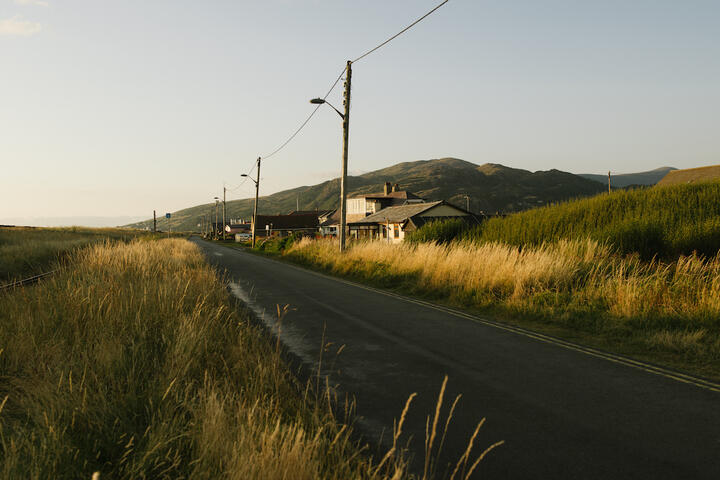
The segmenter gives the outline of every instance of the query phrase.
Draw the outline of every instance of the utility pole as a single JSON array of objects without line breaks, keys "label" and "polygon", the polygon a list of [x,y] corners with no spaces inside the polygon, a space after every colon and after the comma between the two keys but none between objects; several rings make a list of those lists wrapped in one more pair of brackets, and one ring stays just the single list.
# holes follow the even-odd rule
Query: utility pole
[{"label": "utility pole", "polygon": [[252,236],[251,243],[253,248],[255,247],[256,237],[257,219],[257,215],[259,192],[260,169],[261,167],[261,157],[258,157],[257,162],[257,179],[255,183],[256,185],[256,191],[252,223]]},{"label": "utility pole", "polygon": [[346,69],[346,75],[344,101],[343,132],[343,154],[342,175],[340,189],[341,189],[340,220],[340,251],[344,252],[346,244],[346,226],[347,176],[348,153],[349,145],[349,128],[350,106],[351,92],[352,62],[348,59]]},{"label": "utility pole", "polygon": [[611,193],[611,173],[612,172],[608,171],[608,193]]},{"label": "utility pole", "polygon": [[225,228],[226,222],[226,188],[224,185],[223,190],[223,197],[222,218],[223,222],[222,231],[222,237],[224,241],[226,238],[226,232]]},{"label": "utility pole", "polygon": [[464,196],[466,200],[466,211],[470,211],[469,197],[468,195],[464,195]]},{"label": "utility pole", "polygon": [[218,219],[218,208],[219,198],[218,200],[216,196],[215,205],[215,222],[213,228],[213,236],[217,241],[218,237],[217,231]]},{"label": "utility pole", "polygon": [[157,225],[156,212],[157,211],[153,210],[153,233],[156,233],[157,231]]},{"label": "utility pole", "polygon": [[296,196],[296,212],[300,211],[299,210],[299,196],[300,195]]}]

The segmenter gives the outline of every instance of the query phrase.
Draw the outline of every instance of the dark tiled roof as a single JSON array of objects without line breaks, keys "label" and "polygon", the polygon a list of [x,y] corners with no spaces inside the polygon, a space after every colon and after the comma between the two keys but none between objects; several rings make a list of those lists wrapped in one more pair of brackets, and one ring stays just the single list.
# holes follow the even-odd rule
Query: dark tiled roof
[{"label": "dark tiled roof", "polygon": [[413,199],[422,200],[422,198],[411,192],[407,191],[396,191],[390,193],[386,195],[382,193],[361,195],[352,197],[353,198],[379,199],[391,198],[400,199]]},{"label": "dark tiled roof", "polygon": [[437,201],[435,202],[411,204],[406,205],[389,207],[381,210],[361,220],[348,223],[350,224],[387,223],[385,222],[399,223],[428,210],[436,206],[445,203],[442,201]]},{"label": "dark tiled roof", "polygon": [[288,213],[288,215],[315,215],[318,217],[322,217],[327,216],[333,213],[335,211],[332,209],[324,209],[322,210],[295,210]]},{"label": "dark tiled roof", "polygon": [[318,218],[314,212],[311,214],[284,215],[257,215],[257,228],[265,228],[265,225],[272,225],[272,229],[297,229],[314,228],[318,227]]}]

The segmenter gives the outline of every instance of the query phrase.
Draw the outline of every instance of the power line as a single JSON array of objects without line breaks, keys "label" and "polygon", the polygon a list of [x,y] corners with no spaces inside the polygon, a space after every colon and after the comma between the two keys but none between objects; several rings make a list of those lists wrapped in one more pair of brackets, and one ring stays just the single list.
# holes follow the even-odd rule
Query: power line
[{"label": "power line", "polygon": [[[296,137],[299,133],[307,124],[315,114],[321,106],[321,104],[318,105],[298,128],[286,141],[273,151],[270,153],[261,157],[264,161],[265,160],[273,156],[280,151]],[[341,79],[347,68],[344,68],[323,98],[324,101],[327,98],[337,85]]]},{"label": "power line", "polygon": [[351,62],[354,63],[369,55],[382,47],[401,35],[433,13],[449,1],[450,0],[445,0],[439,4],[423,16],[419,18],[399,32],[386,40],[372,49],[366,52]]},{"label": "power line", "polygon": [[[351,61],[350,63],[354,63],[360,60],[381,48],[413,27],[429,16],[445,4],[450,0],[445,0],[403,29],[380,44]],[[296,130],[291,134],[289,138],[273,151],[260,157],[264,160],[268,159],[278,153],[294,139],[309,122],[320,108],[322,104],[318,104]],[[347,70],[346,66],[341,72],[337,78],[323,98],[324,101],[335,88]],[[247,180],[254,169],[253,168],[245,179],[237,188],[243,185]]]}]

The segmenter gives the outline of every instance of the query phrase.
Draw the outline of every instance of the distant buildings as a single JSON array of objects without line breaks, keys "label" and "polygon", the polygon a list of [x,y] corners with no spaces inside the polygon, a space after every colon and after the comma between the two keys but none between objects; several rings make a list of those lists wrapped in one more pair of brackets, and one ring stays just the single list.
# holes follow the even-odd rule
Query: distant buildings
[{"label": "distant buildings", "polygon": [[[428,202],[414,193],[400,189],[399,185],[386,182],[384,186],[383,192],[359,195],[348,198],[346,219],[349,237],[359,239],[383,239],[389,242],[402,242],[407,234],[432,221],[458,218],[470,223],[480,223],[485,216],[475,214],[443,201]],[[256,237],[283,236],[294,234],[330,236],[337,236],[340,222],[340,210],[321,210],[292,211],[285,215],[257,215]],[[231,225],[228,232],[235,233],[238,240],[246,240],[252,229],[252,225]]]}]

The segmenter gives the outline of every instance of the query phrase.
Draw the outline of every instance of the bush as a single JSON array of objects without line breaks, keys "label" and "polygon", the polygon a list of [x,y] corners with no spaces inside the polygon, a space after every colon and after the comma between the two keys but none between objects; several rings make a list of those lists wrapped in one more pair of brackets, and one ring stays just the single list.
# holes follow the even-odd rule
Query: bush
[{"label": "bush", "polygon": [[461,219],[455,218],[453,219],[432,221],[422,226],[405,238],[407,242],[414,243],[425,243],[432,242],[442,244],[446,244],[459,239],[466,235],[471,231],[477,229],[477,226],[469,224]]}]

